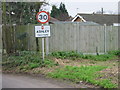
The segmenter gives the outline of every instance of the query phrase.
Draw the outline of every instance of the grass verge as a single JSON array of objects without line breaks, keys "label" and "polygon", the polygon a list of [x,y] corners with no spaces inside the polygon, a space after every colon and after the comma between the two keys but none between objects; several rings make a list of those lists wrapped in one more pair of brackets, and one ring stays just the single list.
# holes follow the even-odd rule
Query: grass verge
[{"label": "grass verge", "polygon": [[[117,61],[112,60],[110,59],[115,59],[120,55],[120,51],[113,51],[106,53],[108,54],[100,55],[84,55],[81,53],[77,53],[72,51],[70,52],[56,52],[52,53],[48,58],[44,60],[44,64],[42,61],[42,57],[41,59],[40,53],[25,51],[23,51],[16,55],[7,56],[3,57],[3,63],[2,61],[3,71],[9,72],[10,71],[17,73],[21,72],[26,73],[26,72],[30,73],[30,71],[33,73],[37,74],[40,73],[47,75],[54,78],[59,78],[69,80],[74,82],[78,82],[83,81],[106,88],[113,88],[117,87],[117,82],[115,81],[117,77],[114,75],[118,75],[116,73],[117,69],[116,66]],[[104,75],[106,74],[106,70],[110,70],[109,73],[109,74],[114,76],[115,77],[114,81],[116,82],[114,84],[113,79],[109,79],[114,77],[105,76],[107,77],[102,76],[100,76],[104,74],[98,73],[100,71],[104,69],[105,70]],[[107,68],[109,67],[113,68],[111,69]],[[55,59],[57,58],[62,58],[60,59]],[[112,72],[115,71],[115,73]],[[71,59],[73,60],[68,60]],[[87,60],[82,60],[85,59]],[[72,61],[75,60],[77,61]],[[90,59],[92,60],[89,60]],[[46,68],[43,68],[44,67]],[[59,69],[56,69],[57,68]],[[102,77],[104,78],[101,78]]]},{"label": "grass verge", "polygon": [[73,66],[75,67],[71,66],[65,66],[64,68],[58,69],[57,69],[53,72],[48,73],[48,77],[49,76],[53,78],[58,78],[66,80],[69,80],[74,82],[78,82],[83,81],[94,84],[94,85],[98,85],[105,88],[116,88],[117,86],[117,85],[112,83],[110,80],[106,79],[96,79],[100,77],[100,73],[99,75],[97,72],[102,70],[108,67],[102,66],[85,66],[77,67]]}]

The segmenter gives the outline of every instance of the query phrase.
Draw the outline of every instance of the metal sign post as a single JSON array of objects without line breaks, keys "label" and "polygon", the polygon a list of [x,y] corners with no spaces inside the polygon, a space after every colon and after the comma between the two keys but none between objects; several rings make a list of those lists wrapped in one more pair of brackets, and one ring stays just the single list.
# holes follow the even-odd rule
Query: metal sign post
[{"label": "metal sign post", "polygon": [[49,21],[49,17],[50,17],[48,12],[44,11],[40,11],[42,12],[38,12],[38,14],[36,16],[37,21],[41,23],[42,23],[42,24],[42,26],[35,26],[35,37],[42,37],[42,58],[44,63],[45,51],[44,45],[45,41],[45,37],[49,37],[50,35],[50,26],[44,26],[43,24],[44,24],[48,22]]},{"label": "metal sign post", "polygon": [[[44,63],[44,56],[45,58],[44,49],[44,37],[42,37],[42,58]],[[43,28],[43,23],[42,26]]]},{"label": "metal sign post", "polygon": [[[42,58],[44,63],[44,54],[45,56],[44,51],[44,37],[42,37]],[[43,28],[43,23],[42,26]]]}]

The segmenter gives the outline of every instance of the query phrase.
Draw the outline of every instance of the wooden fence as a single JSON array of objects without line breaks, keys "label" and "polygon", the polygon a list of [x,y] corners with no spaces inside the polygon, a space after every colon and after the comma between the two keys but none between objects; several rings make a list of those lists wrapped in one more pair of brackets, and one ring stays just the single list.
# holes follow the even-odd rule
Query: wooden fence
[{"label": "wooden fence", "polygon": [[[86,25],[82,25],[79,23],[57,23],[50,25],[51,27],[51,37],[48,38],[49,44],[49,52],[60,51],[74,51],[86,53],[97,53],[95,52],[101,53],[105,53],[103,52],[114,50],[118,50],[118,33],[120,33],[120,30],[118,30],[118,27],[112,26],[104,26]],[[36,50],[36,39],[34,36],[34,26],[39,26],[37,25],[27,25],[25,26],[15,26],[9,27],[11,26],[4,27],[3,25],[3,44],[4,48],[8,49],[9,53],[12,49],[13,51],[20,50]],[[41,38],[39,38],[39,47],[41,52]]]}]

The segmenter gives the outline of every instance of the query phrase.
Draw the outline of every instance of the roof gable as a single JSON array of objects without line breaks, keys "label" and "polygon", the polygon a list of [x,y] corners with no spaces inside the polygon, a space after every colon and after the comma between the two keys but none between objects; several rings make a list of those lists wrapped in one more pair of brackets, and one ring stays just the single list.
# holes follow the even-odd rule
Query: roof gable
[{"label": "roof gable", "polygon": [[73,22],[78,18],[79,18],[84,22],[86,22],[85,18],[84,20],[83,17],[79,16],[81,15],[77,15],[73,18],[72,22]]}]

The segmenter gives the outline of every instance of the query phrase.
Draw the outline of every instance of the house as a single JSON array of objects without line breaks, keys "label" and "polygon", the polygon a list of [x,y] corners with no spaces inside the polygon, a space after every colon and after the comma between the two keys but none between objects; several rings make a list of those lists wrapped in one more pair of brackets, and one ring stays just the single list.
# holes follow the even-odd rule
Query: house
[{"label": "house", "polygon": [[120,23],[113,23],[113,26],[120,26]]},{"label": "house", "polygon": [[106,24],[107,25],[113,25],[114,23],[120,23],[120,22],[118,22],[118,18],[120,18],[120,17],[117,17],[120,15],[114,14],[93,14],[95,13],[91,14],[78,13],[73,19],[72,22],[82,22],[91,21],[99,24],[102,25]]},{"label": "house", "polygon": [[49,24],[55,24],[53,23],[58,22],[60,21],[52,17],[50,17]]},{"label": "house", "polygon": [[86,21],[83,17],[78,14],[73,18],[72,22],[86,22]]},{"label": "house", "polygon": [[[71,23],[71,20],[74,18],[70,17],[68,20],[64,21],[60,21],[52,17],[50,17],[49,24],[60,23]],[[75,23],[80,23],[82,25],[98,25],[100,24],[90,21],[85,21],[81,16],[82,19],[81,20],[83,21],[79,22],[72,22]]]}]

